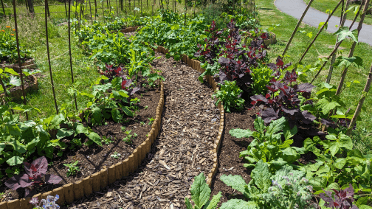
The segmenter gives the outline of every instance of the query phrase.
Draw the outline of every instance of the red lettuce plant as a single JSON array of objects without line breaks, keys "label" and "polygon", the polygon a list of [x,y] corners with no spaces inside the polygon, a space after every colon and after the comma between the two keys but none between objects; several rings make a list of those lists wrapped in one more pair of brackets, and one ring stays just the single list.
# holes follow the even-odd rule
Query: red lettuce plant
[{"label": "red lettuce plant", "polygon": [[5,184],[8,188],[15,190],[19,188],[25,188],[25,196],[32,196],[31,190],[32,191],[36,186],[40,186],[45,183],[50,184],[58,184],[62,179],[62,178],[56,175],[48,174],[46,174],[48,168],[48,164],[47,160],[43,155],[42,157],[35,159],[31,164],[26,162],[24,162],[24,166],[26,173],[22,175],[18,175],[14,176],[6,181]]}]

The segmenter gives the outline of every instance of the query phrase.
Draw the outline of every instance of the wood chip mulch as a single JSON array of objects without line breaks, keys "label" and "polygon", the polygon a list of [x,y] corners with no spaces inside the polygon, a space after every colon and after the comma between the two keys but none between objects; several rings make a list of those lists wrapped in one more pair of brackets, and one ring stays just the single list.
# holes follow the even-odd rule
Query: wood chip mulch
[{"label": "wood chip mulch", "polygon": [[143,208],[186,208],[184,202],[185,196],[190,198],[191,194],[189,190],[194,178],[202,172],[207,176],[211,170],[213,165],[211,151],[213,147],[213,141],[218,135],[220,113],[211,97],[212,91],[211,87],[206,84],[201,84],[198,80],[199,73],[181,62],[176,62],[172,58],[167,59],[160,53],[155,54],[162,57],[153,62],[154,68],[161,70],[165,79],[165,106],[162,117],[162,129],[150,152],[137,170],[129,176],[118,181],[102,190],[62,208],[87,208],[91,209],[118,208],[128,209]]}]

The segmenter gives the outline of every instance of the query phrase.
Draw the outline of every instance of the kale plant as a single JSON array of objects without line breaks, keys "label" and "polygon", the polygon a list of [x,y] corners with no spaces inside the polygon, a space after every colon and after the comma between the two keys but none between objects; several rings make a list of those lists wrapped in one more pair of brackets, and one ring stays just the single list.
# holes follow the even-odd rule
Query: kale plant
[{"label": "kale plant", "polygon": [[[281,118],[277,120],[273,121],[266,127],[264,121],[261,117],[257,117],[254,122],[254,126],[256,131],[237,129],[232,129],[228,132],[233,136],[239,138],[245,138],[252,137],[255,139],[248,145],[247,150],[240,152],[239,157],[243,157],[245,159],[250,163],[244,165],[244,167],[253,167],[257,165],[256,163],[262,160],[267,163],[272,171],[274,171],[286,164],[295,162],[296,160],[300,158],[300,154],[304,154],[304,148],[293,147],[289,146],[293,143],[292,137],[297,133],[297,128],[296,126],[291,129],[289,129],[285,118]],[[282,136],[284,137],[284,141],[282,141]]]},{"label": "kale plant", "polygon": [[26,172],[26,173],[22,175],[18,175],[14,176],[6,181],[5,184],[8,187],[13,190],[17,190],[19,188],[25,188],[25,196],[32,196],[34,191],[33,189],[37,186],[43,185],[44,183],[51,184],[58,184],[62,179],[62,178],[56,175],[50,174],[46,174],[48,168],[48,164],[47,160],[43,155],[42,157],[38,158],[31,163],[24,162],[24,168]]},{"label": "kale plant", "polygon": [[201,173],[197,176],[196,176],[190,190],[191,192],[191,197],[195,205],[194,208],[192,205],[190,201],[186,196],[185,201],[185,202],[187,209],[215,209],[222,196],[221,192],[220,192],[216,195],[213,196],[212,200],[209,201],[211,192],[211,190],[205,180],[205,177],[203,173]]},{"label": "kale plant", "polygon": [[244,107],[244,101],[241,97],[242,90],[237,86],[236,85],[236,81],[225,81],[223,85],[220,84],[220,88],[216,93],[212,95],[212,98],[217,98],[216,105],[217,106],[219,102],[223,102],[225,112],[231,112],[231,108],[234,108],[238,110],[242,110]]}]

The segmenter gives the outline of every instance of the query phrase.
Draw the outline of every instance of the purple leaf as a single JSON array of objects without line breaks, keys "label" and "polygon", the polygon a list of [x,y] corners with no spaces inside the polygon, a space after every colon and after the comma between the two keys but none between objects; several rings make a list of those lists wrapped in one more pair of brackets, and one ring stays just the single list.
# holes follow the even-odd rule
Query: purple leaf
[{"label": "purple leaf", "polygon": [[12,177],[5,182],[5,185],[9,188],[13,190],[15,190],[19,188],[22,188],[30,186],[34,183],[32,181],[27,174],[22,174],[24,175],[16,175]]},{"label": "purple leaf", "polygon": [[45,174],[45,182],[49,184],[58,184],[61,180],[62,182],[62,178],[59,176],[51,174],[47,174],[46,176]]},{"label": "purple leaf", "polygon": [[261,101],[267,103],[268,102],[267,98],[262,95],[256,95],[249,97],[252,99],[250,100],[257,101]]},{"label": "purple leaf", "polygon": [[36,159],[30,164],[26,162],[24,163],[24,167],[27,174],[31,177],[42,175],[46,173],[47,172],[48,164],[47,159],[44,157],[46,156],[43,156]]},{"label": "purple leaf", "polygon": [[302,83],[298,85],[297,90],[299,92],[311,92],[312,90],[315,86],[311,84],[307,83]]},{"label": "purple leaf", "polygon": [[278,113],[272,108],[268,108],[264,110],[260,112],[260,114],[262,118],[266,124],[270,123],[273,120],[275,120],[279,118]]},{"label": "purple leaf", "polygon": [[128,89],[128,94],[131,95],[132,95],[139,91],[140,89],[140,87],[135,87],[133,88],[129,90]]}]

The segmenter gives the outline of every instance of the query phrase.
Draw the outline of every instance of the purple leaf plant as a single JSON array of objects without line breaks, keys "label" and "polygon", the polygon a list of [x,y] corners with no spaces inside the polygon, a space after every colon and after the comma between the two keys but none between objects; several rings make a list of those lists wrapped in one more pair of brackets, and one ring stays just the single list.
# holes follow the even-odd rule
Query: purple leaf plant
[{"label": "purple leaf plant", "polygon": [[41,186],[45,183],[50,184],[58,184],[62,179],[61,177],[51,174],[46,174],[48,168],[48,164],[47,159],[43,156],[34,160],[31,164],[26,162],[24,162],[24,168],[26,172],[25,174],[16,175],[12,177],[5,182],[5,185],[9,188],[13,190],[17,190],[19,188],[25,188],[25,195],[26,197],[30,195],[31,195],[31,191],[37,186]]},{"label": "purple leaf plant", "polygon": [[352,204],[354,201],[353,197],[354,193],[353,185],[349,184],[351,185],[347,188],[343,190],[337,191],[339,190],[332,189],[335,193],[334,198],[331,191],[323,191],[326,193],[321,193],[319,196],[326,202],[325,205],[327,207],[339,209],[358,209],[358,207],[357,206]]}]

